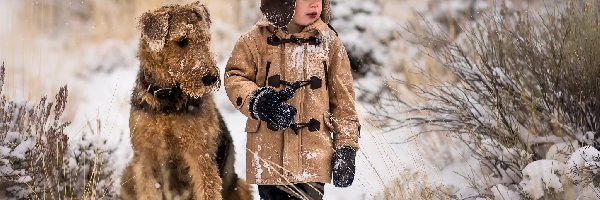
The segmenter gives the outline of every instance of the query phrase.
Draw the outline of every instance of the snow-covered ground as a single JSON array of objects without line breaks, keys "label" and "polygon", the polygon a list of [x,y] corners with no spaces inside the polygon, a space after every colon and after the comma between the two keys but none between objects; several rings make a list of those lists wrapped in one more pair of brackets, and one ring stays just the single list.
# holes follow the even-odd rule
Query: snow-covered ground
[{"label": "snow-covered ground", "polygon": [[[115,171],[122,171],[131,155],[128,124],[129,112],[129,98],[139,62],[136,58],[138,32],[132,33],[127,37],[86,36],[96,33],[105,22],[101,20],[90,23],[56,20],[60,25],[49,25],[44,19],[58,15],[43,9],[36,1],[0,0],[0,62],[4,62],[7,68],[7,80],[4,88],[10,98],[19,100],[38,99],[40,95],[53,95],[61,85],[68,85],[70,91],[65,120],[73,121],[67,131],[73,144],[79,142],[82,137],[94,141],[107,140],[107,147],[117,149],[110,159]],[[383,194],[384,189],[398,179],[406,191],[425,184],[461,185],[461,177],[454,172],[470,169],[463,164],[472,162],[465,150],[459,145],[454,149],[445,146],[452,141],[434,137],[427,145],[420,140],[405,141],[420,130],[417,129],[403,129],[385,133],[371,120],[368,111],[371,105],[361,101],[357,106],[363,127],[360,141],[361,149],[358,153],[356,181],[350,188],[337,188],[327,184],[325,199],[387,199]],[[222,15],[235,9],[226,5],[234,0],[229,0],[222,3],[209,2],[209,8],[222,9],[213,11],[213,47],[222,74],[227,59],[235,41],[242,32],[250,27],[257,14],[237,15],[245,21],[238,24],[231,24],[233,20]],[[385,4],[380,11],[387,20],[378,22],[369,21],[364,15],[356,20],[367,20],[368,28],[384,27],[388,30],[398,28],[410,19],[419,18],[412,10],[423,12],[432,1],[410,0],[382,0],[377,2]],[[234,109],[222,88],[215,95],[217,104],[233,136],[236,149],[236,171],[242,178],[245,174],[245,135],[243,128],[245,117]],[[391,47],[403,50],[406,54],[400,55],[384,46],[373,51],[383,53],[376,59],[387,59],[384,63],[395,66],[405,62],[421,62],[413,57],[417,50],[399,42]],[[356,83],[362,86],[374,86],[381,85],[382,76],[367,75]],[[102,128],[99,134],[90,135],[88,121],[101,121]],[[363,40],[362,35],[342,34],[341,39],[378,42],[376,40]],[[386,75],[403,77],[408,76],[397,69],[386,69]],[[81,1],[79,6],[84,8],[88,5],[87,1]],[[255,9],[256,4],[242,3]],[[451,188],[454,192],[464,188]],[[72,33],[67,31],[81,31],[81,33]],[[110,27],[119,30],[125,27]],[[119,182],[117,173],[114,181]],[[76,1],[68,1],[67,6]],[[128,24],[130,29],[136,24]]]},{"label": "snow-covered ground", "polygon": [[[346,188],[336,188],[331,185],[327,185],[325,199],[371,199],[382,192],[385,186],[395,179],[407,176],[414,170],[424,170],[425,164],[422,157],[415,149],[413,143],[399,144],[391,144],[395,141],[404,141],[410,132],[399,135],[382,134],[378,129],[370,125],[367,120],[363,120],[363,126],[361,142],[361,150],[358,155],[356,180],[352,187]],[[127,160],[131,155],[131,149],[128,136],[128,100],[134,77],[137,72],[135,68],[116,70],[114,75],[110,74],[93,77],[89,81],[89,87],[84,91],[86,98],[86,109],[79,109],[76,115],[78,119],[93,120],[98,119],[107,126],[100,136],[108,139],[109,146],[119,146],[114,159],[119,160],[115,164],[117,170],[124,168]],[[231,106],[222,87],[216,94],[216,101],[233,136],[236,149],[236,172],[243,177],[245,176],[245,134],[243,125],[246,118]],[[66,131],[72,133],[86,127],[86,121],[82,120],[80,124],[76,122],[69,128],[73,131]],[[404,179],[408,185],[412,181],[421,181]],[[358,110],[364,111],[359,103]],[[76,137],[73,141],[77,141]]]},{"label": "snow-covered ground", "polygon": [[[138,62],[135,56],[137,49],[137,37],[128,38],[104,38],[88,41],[74,38],[84,38],[80,34],[60,32],[40,18],[54,16],[52,13],[44,13],[39,4],[10,0],[0,1],[0,58],[7,67],[7,83],[4,87],[10,98],[18,100],[38,99],[40,95],[51,95],[62,85],[68,85],[70,97],[65,119],[72,121],[66,132],[70,134],[70,143],[77,143],[83,137],[91,141],[100,141],[106,139],[108,148],[117,148],[110,160],[117,172],[122,170],[131,156],[131,147],[128,133],[129,97],[137,70]],[[425,163],[419,152],[415,150],[413,143],[396,143],[405,140],[411,130],[393,135],[383,133],[369,122],[364,103],[359,103],[358,108],[361,113],[363,126],[361,142],[361,150],[358,154],[356,180],[352,187],[342,189],[327,185],[325,199],[372,199],[381,194],[385,186],[395,179],[400,179],[407,185],[416,180],[408,180],[403,177],[416,171],[425,169]],[[244,177],[245,173],[245,135],[242,125],[246,118],[233,108],[227,99],[223,87],[216,94],[216,101],[234,138],[237,155],[236,165],[237,173]],[[241,28],[223,23],[220,18],[213,18],[214,24],[213,33],[217,34],[213,43],[221,71],[236,39],[248,25]],[[97,25],[78,24],[75,18],[73,22],[63,21],[66,30],[84,30],[93,33]],[[88,122],[100,121],[102,127],[99,134],[90,135]],[[363,83],[379,83],[377,76],[363,81]],[[77,4],[85,7],[86,3]],[[36,10],[36,14],[28,13]]]}]

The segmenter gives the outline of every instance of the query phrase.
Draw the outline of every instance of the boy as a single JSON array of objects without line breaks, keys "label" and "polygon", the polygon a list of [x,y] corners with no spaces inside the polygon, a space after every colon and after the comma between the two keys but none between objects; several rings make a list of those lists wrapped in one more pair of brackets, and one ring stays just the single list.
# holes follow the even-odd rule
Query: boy
[{"label": "boy", "polygon": [[265,17],[252,29],[239,39],[227,64],[224,78],[227,95],[236,108],[249,118],[244,129],[247,133],[247,181],[258,185],[260,199],[322,199],[324,191],[324,183],[329,183],[333,175],[333,184],[338,187],[349,187],[353,182],[355,168],[354,164],[358,143],[360,125],[356,111],[349,61],[344,47],[334,31],[327,24],[330,18],[330,0],[261,0],[261,10]]}]

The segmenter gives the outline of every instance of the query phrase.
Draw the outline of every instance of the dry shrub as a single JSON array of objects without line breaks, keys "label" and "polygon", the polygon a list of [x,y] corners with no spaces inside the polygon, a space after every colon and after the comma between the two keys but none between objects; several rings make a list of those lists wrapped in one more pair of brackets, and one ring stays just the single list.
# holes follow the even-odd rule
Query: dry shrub
[{"label": "dry shrub", "polygon": [[[114,195],[111,188],[109,173],[104,169],[106,160],[95,144],[84,146],[79,146],[76,155],[70,155],[68,143],[69,138],[64,131],[69,124],[60,119],[66,106],[68,93],[67,87],[63,86],[55,97],[55,101],[51,102],[44,96],[36,105],[28,102],[14,102],[7,99],[0,89],[0,147],[0,197],[10,199],[50,199],[95,198]],[[4,64],[0,71],[0,88],[4,81]]]},{"label": "dry shrub", "polygon": [[575,141],[581,145],[600,147],[600,92],[600,50],[599,1],[578,1],[572,0],[556,8],[547,8],[546,13],[513,12],[502,9],[488,13],[468,26],[463,27],[464,35],[459,43],[448,34],[435,29],[435,25],[430,25],[427,34],[415,34],[425,52],[435,59],[457,78],[457,82],[449,83],[431,78],[435,84],[430,86],[410,85],[427,103],[420,105],[407,104],[400,95],[392,95],[377,113],[390,130],[406,127],[429,127],[425,130],[440,133],[448,133],[464,142],[482,166],[481,172],[490,176],[490,182],[472,181],[472,187],[479,191],[478,197],[492,197],[488,189],[497,184],[516,185],[522,180],[522,170],[527,164],[544,158],[548,147],[557,143]]},{"label": "dry shrub", "polygon": [[[0,167],[2,170],[0,173],[0,185],[13,196],[19,198],[24,198],[29,196],[33,192],[40,192],[40,195],[45,195],[46,191],[39,188],[53,188],[53,184],[58,183],[67,146],[67,138],[63,131],[68,123],[59,121],[66,104],[67,88],[63,87],[56,96],[56,103],[49,102],[44,96],[36,105],[9,101],[3,94],[0,98],[0,106],[4,109],[0,110],[0,115],[2,122],[0,125],[0,147],[2,151]],[[4,66],[3,64],[0,76],[0,82],[4,83]]]}]

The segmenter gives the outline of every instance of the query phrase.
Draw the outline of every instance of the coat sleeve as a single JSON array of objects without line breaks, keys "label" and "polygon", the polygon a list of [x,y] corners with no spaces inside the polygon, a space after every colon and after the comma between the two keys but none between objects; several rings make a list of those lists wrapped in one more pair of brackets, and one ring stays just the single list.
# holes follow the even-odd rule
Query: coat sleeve
[{"label": "coat sleeve", "polygon": [[359,148],[358,140],[360,136],[360,125],[355,107],[355,94],[353,90],[353,80],[350,67],[350,64],[347,53],[343,45],[339,39],[335,39],[330,52],[330,62],[328,70],[328,90],[330,99],[329,104],[331,116],[330,117],[334,130],[334,146],[337,148],[344,146],[348,146],[357,149]]},{"label": "coat sleeve", "polygon": [[249,97],[258,87],[255,82],[256,80],[257,65],[253,58],[253,51],[251,51],[247,38],[242,36],[235,46],[231,56],[228,61],[225,70],[224,81],[225,85],[225,89],[229,99],[233,104],[236,109],[237,109],[247,117],[251,118],[248,105],[249,103]]}]

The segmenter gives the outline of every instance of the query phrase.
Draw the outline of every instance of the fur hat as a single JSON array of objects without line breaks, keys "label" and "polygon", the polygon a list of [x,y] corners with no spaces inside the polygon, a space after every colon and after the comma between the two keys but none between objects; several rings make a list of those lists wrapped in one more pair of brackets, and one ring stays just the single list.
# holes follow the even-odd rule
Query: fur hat
[{"label": "fur hat", "polygon": [[[294,13],[296,2],[296,0],[261,0],[261,4],[260,9],[261,11],[272,24],[277,27],[285,27],[292,20]],[[331,12],[330,5],[330,0],[323,0],[323,7],[322,11],[321,18],[325,23],[329,23],[331,17],[330,10]]]}]

